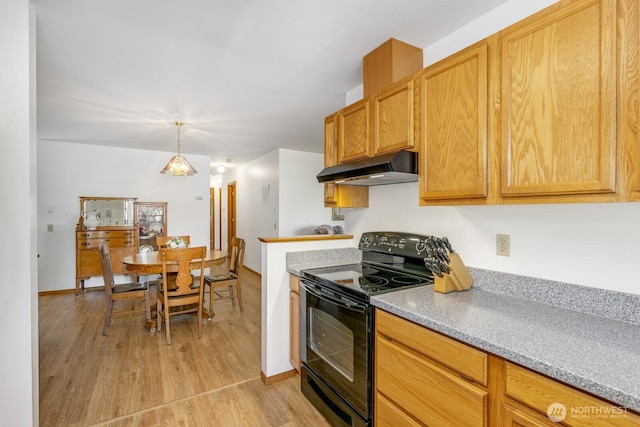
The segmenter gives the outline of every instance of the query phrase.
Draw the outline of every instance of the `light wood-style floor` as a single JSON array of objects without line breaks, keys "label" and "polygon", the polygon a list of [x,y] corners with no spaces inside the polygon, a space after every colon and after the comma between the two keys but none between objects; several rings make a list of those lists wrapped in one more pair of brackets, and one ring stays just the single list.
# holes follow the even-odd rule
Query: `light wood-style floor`
[{"label": "light wood-style floor", "polygon": [[104,291],[90,291],[82,294],[76,299],[73,294],[39,296],[40,426],[53,426],[307,426],[321,427],[329,425],[299,391],[299,375],[266,387],[260,379],[260,277],[249,270],[243,283],[244,313],[227,300],[216,303],[214,320],[203,323],[203,338],[197,339],[197,319],[189,314],[171,318],[171,345],[166,345],[165,332],[152,334],[144,328],[144,313],[114,317],[105,338],[101,333],[104,316]]}]

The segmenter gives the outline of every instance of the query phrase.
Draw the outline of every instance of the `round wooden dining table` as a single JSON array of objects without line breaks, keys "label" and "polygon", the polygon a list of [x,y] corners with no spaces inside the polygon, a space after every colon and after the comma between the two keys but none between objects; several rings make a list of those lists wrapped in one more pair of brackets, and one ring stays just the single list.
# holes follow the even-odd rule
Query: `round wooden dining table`
[{"label": "round wooden dining table", "polygon": [[[153,274],[162,274],[162,262],[158,256],[159,252],[155,251],[151,252],[137,253],[136,254],[124,257],[121,261],[125,270],[144,275]],[[227,254],[220,250],[208,250],[205,259],[205,268],[213,267],[225,263]],[[167,265],[167,272],[178,272],[178,264],[174,262]],[[199,260],[194,260],[191,265],[194,270],[199,267]]]},{"label": "round wooden dining table", "polygon": [[[154,251],[152,252],[136,253],[136,254],[124,257],[121,261],[125,270],[141,275],[162,274],[162,262],[159,258],[159,252]],[[204,260],[205,264],[205,268],[213,267],[224,263],[227,256],[223,251],[217,250],[208,250]],[[167,272],[178,272],[178,262],[167,263]],[[155,318],[146,323],[145,328],[154,333],[156,328]],[[192,269],[197,269],[200,265],[199,259],[192,261],[191,265]],[[203,316],[208,318],[208,313],[204,310]],[[155,311],[155,304],[152,304],[152,311]]]}]

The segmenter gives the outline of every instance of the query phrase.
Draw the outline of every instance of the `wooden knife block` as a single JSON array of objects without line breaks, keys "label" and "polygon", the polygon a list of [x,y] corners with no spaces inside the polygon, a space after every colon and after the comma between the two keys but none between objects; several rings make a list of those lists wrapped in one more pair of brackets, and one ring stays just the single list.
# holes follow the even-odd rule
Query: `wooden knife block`
[{"label": "wooden knife block", "polygon": [[458,254],[454,253],[450,258],[448,265],[450,273],[448,274],[443,274],[443,277],[439,277],[435,276],[434,281],[434,291],[442,293],[447,293],[453,291],[462,291],[470,289],[473,283],[473,279]]}]

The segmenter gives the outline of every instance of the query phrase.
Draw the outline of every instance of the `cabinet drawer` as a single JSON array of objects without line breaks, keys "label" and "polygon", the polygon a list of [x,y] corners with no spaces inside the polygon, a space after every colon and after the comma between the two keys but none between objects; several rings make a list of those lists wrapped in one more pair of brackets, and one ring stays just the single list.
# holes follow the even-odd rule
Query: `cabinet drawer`
[{"label": "cabinet drawer", "polygon": [[483,385],[487,385],[487,354],[423,327],[381,310],[376,310],[376,331],[393,340],[398,341],[411,348],[429,357],[471,379]]},{"label": "cabinet drawer", "polygon": [[503,405],[504,423],[504,427],[554,427],[558,425],[558,423],[551,421],[548,417],[544,417],[541,415],[530,410],[515,407],[506,403]]},{"label": "cabinet drawer", "polygon": [[394,427],[398,426],[415,427],[421,427],[421,425],[395,405],[379,393],[376,394],[375,411],[375,425],[378,427]]},{"label": "cabinet drawer", "polygon": [[96,239],[117,238],[121,238],[125,239],[128,238],[133,239],[135,236],[133,230],[93,230],[89,231],[76,231],[76,239]]},{"label": "cabinet drawer", "polygon": [[563,417],[562,423],[571,426],[640,426],[640,417],[617,405],[606,402],[524,368],[507,362],[506,367],[506,394],[511,397],[546,415],[552,404],[558,407],[557,417]]},{"label": "cabinet drawer", "polygon": [[452,374],[433,363],[379,336],[376,340],[376,387],[378,391],[423,423],[430,426],[487,426],[488,393],[477,386]]},{"label": "cabinet drawer", "polygon": [[93,239],[78,239],[77,244],[78,249],[98,249],[101,244],[107,242],[110,248],[121,247],[134,247],[134,241],[133,237],[129,238],[123,238]]}]

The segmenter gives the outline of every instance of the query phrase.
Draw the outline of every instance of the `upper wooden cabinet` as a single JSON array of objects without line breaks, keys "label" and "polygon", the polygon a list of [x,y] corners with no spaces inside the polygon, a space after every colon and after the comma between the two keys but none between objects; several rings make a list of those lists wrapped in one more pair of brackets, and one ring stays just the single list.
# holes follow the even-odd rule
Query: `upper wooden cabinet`
[{"label": "upper wooden cabinet", "polygon": [[421,204],[486,203],[488,170],[487,165],[487,150],[488,106],[487,89],[488,79],[487,44],[485,40],[425,69],[416,79],[416,95],[419,107],[419,119],[418,136],[420,143],[420,153],[421,171],[419,180]]},{"label": "upper wooden cabinet", "polygon": [[325,118],[324,129],[324,166],[327,167],[333,166],[337,164],[338,136],[338,113],[335,113]]},{"label": "upper wooden cabinet", "polygon": [[363,99],[345,108],[338,113],[338,163],[363,159],[370,156],[370,141],[369,137],[370,131],[370,103],[369,99]]},{"label": "upper wooden cabinet", "polygon": [[[324,203],[325,207],[340,208],[355,208],[368,207],[368,187],[359,187],[339,185],[331,183],[324,183]],[[337,164],[338,146],[338,120],[339,112],[325,118],[324,139],[325,137],[325,153],[324,162],[326,168]]]},{"label": "upper wooden cabinet", "polygon": [[409,78],[398,83],[373,98],[373,156],[405,149],[414,150],[414,78]]},{"label": "upper wooden cabinet", "polygon": [[[583,0],[562,3],[509,27],[499,35],[500,87],[500,191],[504,203],[526,203],[525,196],[601,195],[596,200],[602,201],[615,200],[616,182],[616,70],[617,66],[616,25],[616,0]],[[587,201],[591,199],[579,198],[575,201]],[[556,201],[572,201],[567,198]]]},{"label": "upper wooden cabinet", "polygon": [[364,98],[372,97],[379,93],[387,90],[390,86],[403,79],[412,75],[423,68],[423,51],[419,48],[392,38],[387,41],[368,54],[363,59],[363,94]]}]

